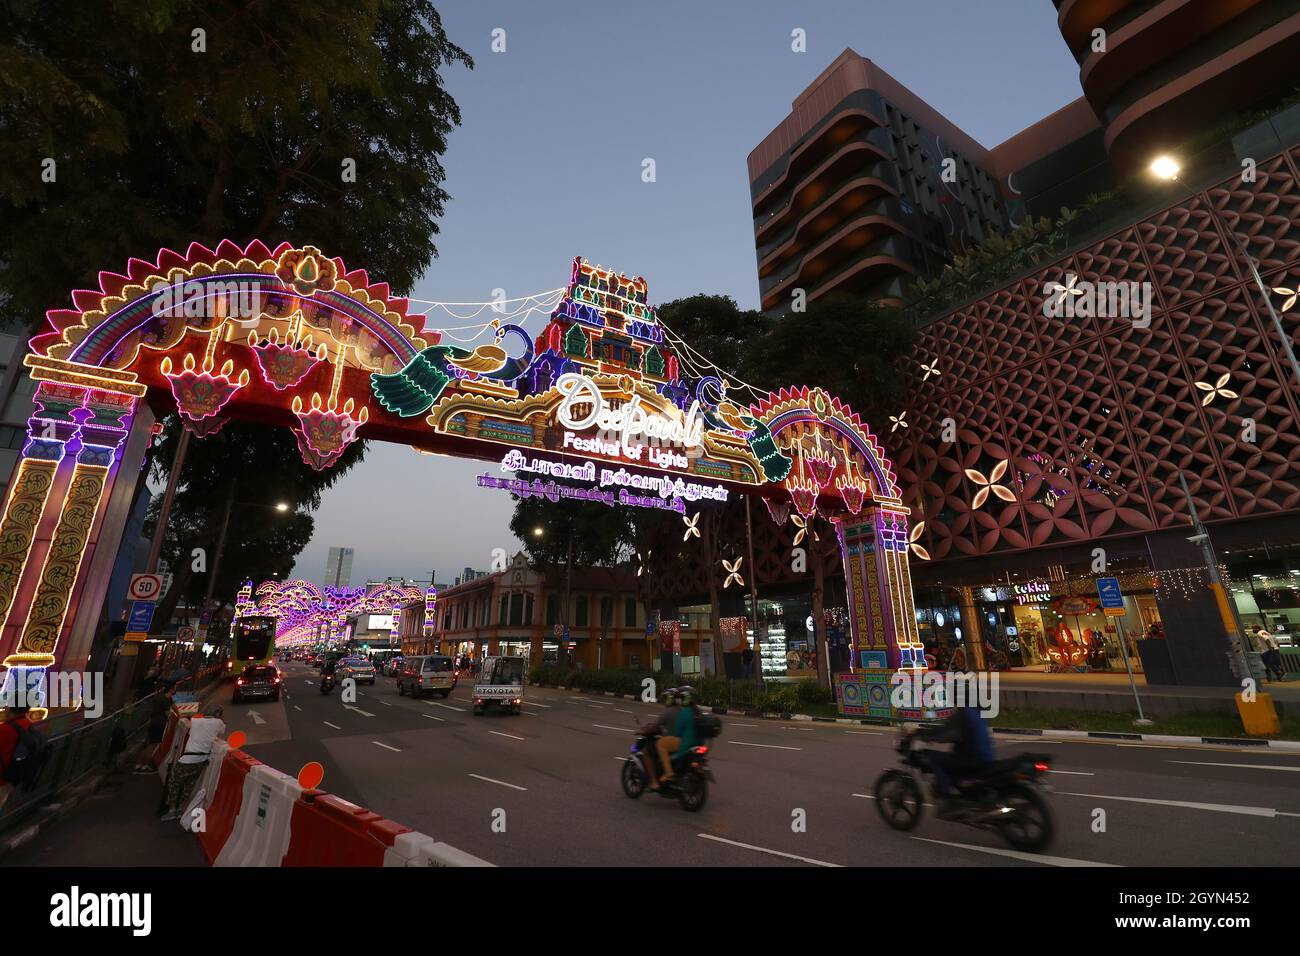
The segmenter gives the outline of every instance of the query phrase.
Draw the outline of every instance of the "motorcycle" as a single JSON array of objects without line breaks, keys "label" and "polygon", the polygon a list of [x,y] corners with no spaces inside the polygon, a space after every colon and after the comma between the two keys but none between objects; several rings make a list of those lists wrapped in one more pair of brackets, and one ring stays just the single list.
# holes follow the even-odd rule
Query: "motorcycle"
[{"label": "motorcycle", "polygon": [[323,674],[321,678],[320,687],[321,694],[329,694],[334,688],[337,682],[335,675],[331,674]]},{"label": "motorcycle", "polygon": [[[1040,779],[1049,772],[1050,757],[1044,754],[1022,753],[1015,757],[994,762],[978,778],[962,778],[955,781],[959,796],[939,799],[938,816],[942,819],[996,832],[1014,849],[1027,852],[1040,852],[1050,844],[1054,834],[1053,816],[1043,794],[1049,787]],[[897,748],[903,763],[915,772],[893,769],[886,770],[877,780],[874,791],[878,811],[887,824],[896,830],[909,831],[920,822],[924,805],[923,788],[917,778],[932,778],[931,749],[914,749],[914,733],[904,735]]]},{"label": "motorcycle", "polygon": [[[672,759],[674,777],[660,782],[657,792],[661,797],[678,800],[683,809],[693,812],[700,811],[707,799],[709,782],[715,780],[708,766],[708,745],[701,744],[691,748],[686,754]],[[638,732],[631,749],[631,756],[625,760],[620,772],[621,781],[624,792],[630,799],[638,799],[649,787],[649,776],[645,768],[645,761],[658,766],[653,744],[658,735]]]}]

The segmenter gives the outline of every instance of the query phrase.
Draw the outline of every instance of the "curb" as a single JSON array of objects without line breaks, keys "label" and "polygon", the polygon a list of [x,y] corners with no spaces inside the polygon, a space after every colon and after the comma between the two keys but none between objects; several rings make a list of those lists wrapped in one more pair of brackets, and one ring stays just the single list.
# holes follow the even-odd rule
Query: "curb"
[{"label": "curb", "polygon": [[1187,746],[1208,744],[1212,745],[1271,750],[1282,752],[1300,753],[1300,741],[1279,741],[1255,738],[1232,738],[1110,732],[1095,732],[1064,730],[991,727],[992,733],[1025,736],[1038,736],[1063,739],[1095,739],[1129,741]]}]

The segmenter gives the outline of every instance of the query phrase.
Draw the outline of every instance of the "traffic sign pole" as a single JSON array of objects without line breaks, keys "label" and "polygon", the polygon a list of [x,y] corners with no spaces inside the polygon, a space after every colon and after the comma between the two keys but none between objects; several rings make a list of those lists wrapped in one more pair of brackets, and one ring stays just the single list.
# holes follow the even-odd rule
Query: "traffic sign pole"
[{"label": "traffic sign pole", "polygon": [[1123,601],[1123,597],[1118,578],[1109,577],[1097,579],[1096,585],[1104,614],[1116,618],[1117,633],[1121,654],[1139,715],[1136,725],[1147,726],[1153,722],[1145,718],[1141,702],[1126,645],[1122,619],[1126,612]]}]

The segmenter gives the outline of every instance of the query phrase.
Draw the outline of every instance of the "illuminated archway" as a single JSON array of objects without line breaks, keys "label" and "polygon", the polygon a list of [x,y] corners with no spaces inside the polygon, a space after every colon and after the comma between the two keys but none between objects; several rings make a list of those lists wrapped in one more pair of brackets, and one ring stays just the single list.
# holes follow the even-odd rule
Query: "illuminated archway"
[{"label": "illuminated archway", "polygon": [[[27,438],[0,521],[0,652],[6,669],[83,668],[129,507],[136,476],[158,416],[175,411],[197,436],[214,434],[231,417],[293,429],[303,459],[315,469],[329,468],[358,436],[405,443],[418,449],[497,462],[477,483],[523,496],[571,498],[676,511],[741,492],[763,497],[774,515],[820,513],[835,523],[843,549],[854,640],[853,669],[879,683],[895,669],[924,667],[912,604],[908,559],[909,527],[891,465],[868,426],[847,406],[819,389],[787,388],[743,402],[732,397],[736,387],[678,350],[648,303],[646,282],[574,258],[566,293],[537,337],[510,323],[492,323],[493,341],[471,349],[448,343],[382,283],[311,247],[221,244],[212,250],[195,243],[183,254],[164,249],[152,263],[132,258],[124,273],[100,273],[99,289],[73,292],[73,308],[50,311],[49,328],[34,337],[24,362],[38,386]],[[259,586],[257,600],[282,597],[291,615],[328,596],[305,581]]]}]

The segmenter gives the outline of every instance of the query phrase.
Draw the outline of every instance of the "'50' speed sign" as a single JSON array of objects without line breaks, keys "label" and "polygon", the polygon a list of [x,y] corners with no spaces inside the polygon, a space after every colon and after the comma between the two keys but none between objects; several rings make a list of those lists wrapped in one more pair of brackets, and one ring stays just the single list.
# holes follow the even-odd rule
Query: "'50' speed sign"
[{"label": "'50' speed sign", "polygon": [[129,586],[129,595],[132,600],[146,601],[155,600],[160,596],[162,581],[158,574],[133,574]]}]

